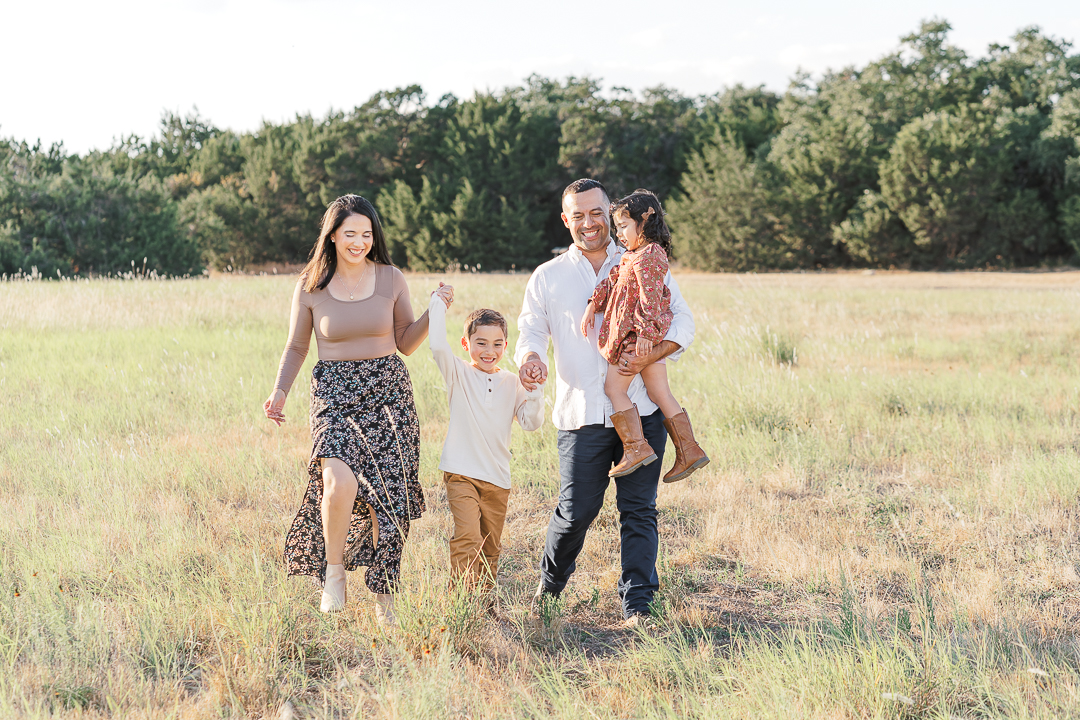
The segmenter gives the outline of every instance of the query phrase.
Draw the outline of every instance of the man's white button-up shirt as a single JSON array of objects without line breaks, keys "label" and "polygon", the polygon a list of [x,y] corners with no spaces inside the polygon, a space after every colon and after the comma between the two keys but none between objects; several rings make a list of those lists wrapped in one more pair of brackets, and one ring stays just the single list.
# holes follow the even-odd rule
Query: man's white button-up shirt
[{"label": "man's white button-up shirt", "polygon": [[[574,430],[590,424],[611,425],[609,417],[614,411],[603,389],[608,363],[598,350],[599,316],[587,338],[580,333],[580,321],[594,289],[620,261],[624,250],[613,241],[607,247],[607,257],[598,274],[576,245],[571,245],[568,251],[539,266],[529,279],[518,324],[519,335],[514,358],[519,367],[530,352],[535,352],[546,364],[549,339],[554,341],[554,366],[556,381],[556,398],[552,418],[554,426],[560,430]],[[672,325],[665,338],[681,347],[667,359],[674,361],[693,340],[695,327],[692,316],[673,277],[668,273],[664,281],[671,293]],[[649,415],[658,408],[649,398],[639,375],[633,379],[628,391],[630,400],[636,404],[641,416]]]}]

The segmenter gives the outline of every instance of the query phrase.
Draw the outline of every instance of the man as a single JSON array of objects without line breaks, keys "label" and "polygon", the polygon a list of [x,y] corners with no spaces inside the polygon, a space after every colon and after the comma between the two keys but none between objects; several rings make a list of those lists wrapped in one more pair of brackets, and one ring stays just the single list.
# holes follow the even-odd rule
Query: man
[{"label": "man", "polygon": [[[611,238],[608,215],[610,200],[604,187],[593,179],[579,179],[564,189],[561,216],[574,241],[567,252],[538,267],[529,279],[518,324],[519,334],[515,355],[522,384],[528,391],[547,378],[546,356],[549,339],[555,344],[556,400],[551,420],[558,430],[560,469],[560,498],[549,524],[541,567],[541,579],[537,594],[559,595],[566,585],[589,528],[602,506],[611,467],[621,459],[623,445],[608,418],[613,411],[603,389],[608,363],[598,351],[598,324],[583,338],[579,322],[594,288],[620,261],[623,251]],[[638,406],[645,438],[656,453],[658,460],[616,480],[616,504],[620,514],[621,575],[618,588],[627,625],[636,625],[649,615],[651,601],[659,585],[655,565],[658,547],[656,496],[666,438],[662,413],[648,397],[640,377],[633,379],[628,396]],[[671,307],[674,317],[669,333],[648,357],[623,354],[618,372],[635,376],[647,365],[669,355],[673,361],[694,338],[694,321],[671,274],[664,280],[671,292]]]}]

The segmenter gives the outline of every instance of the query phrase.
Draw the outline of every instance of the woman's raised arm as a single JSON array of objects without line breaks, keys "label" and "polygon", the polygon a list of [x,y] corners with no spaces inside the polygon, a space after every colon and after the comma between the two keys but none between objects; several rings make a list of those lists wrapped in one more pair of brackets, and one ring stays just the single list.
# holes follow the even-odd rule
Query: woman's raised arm
[{"label": "woman's raised arm", "polygon": [[393,313],[395,340],[397,349],[405,355],[411,355],[421,344],[428,335],[428,323],[429,319],[427,310],[418,318],[414,319],[408,287],[403,275],[400,271],[394,268],[394,285],[393,289],[394,299]]}]

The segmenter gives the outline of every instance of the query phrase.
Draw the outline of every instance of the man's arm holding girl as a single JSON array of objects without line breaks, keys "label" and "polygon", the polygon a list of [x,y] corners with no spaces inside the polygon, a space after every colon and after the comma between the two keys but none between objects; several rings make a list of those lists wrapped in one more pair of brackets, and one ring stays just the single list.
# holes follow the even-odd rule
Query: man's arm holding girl
[{"label": "man's arm holding girl", "polygon": [[669,272],[664,279],[671,293],[670,308],[673,314],[673,320],[670,328],[663,340],[653,348],[652,352],[645,356],[640,356],[628,352],[623,354],[622,361],[618,366],[619,373],[625,375],[639,374],[643,368],[666,357],[670,357],[673,361],[678,359],[682,352],[694,339],[695,327],[692,315],[673,276]]}]

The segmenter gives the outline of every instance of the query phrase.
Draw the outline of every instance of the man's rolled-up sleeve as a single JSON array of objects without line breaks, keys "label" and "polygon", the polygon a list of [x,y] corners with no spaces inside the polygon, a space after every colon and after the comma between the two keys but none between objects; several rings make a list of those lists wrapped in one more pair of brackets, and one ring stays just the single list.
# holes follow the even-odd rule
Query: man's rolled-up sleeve
[{"label": "man's rolled-up sleeve", "polygon": [[539,273],[534,272],[526,286],[521,312],[518,318],[518,337],[513,360],[519,367],[527,355],[532,352],[536,353],[546,362],[548,344],[551,336],[550,327],[545,303],[543,299],[543,280]]},{"label": "man's rolled-up sleeve", "polygon": [[671,293],[670,308],[673,314],[673,319],[669,330],[663,339],[678,344],[681,348],[668,356],[669,360],[676,361],[682,353],[693,341],[695,333],[695,327],[693,317],[683,297],[675,279],[670,272],[665,276],[665,281]]}]

